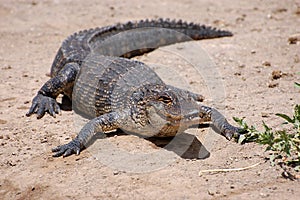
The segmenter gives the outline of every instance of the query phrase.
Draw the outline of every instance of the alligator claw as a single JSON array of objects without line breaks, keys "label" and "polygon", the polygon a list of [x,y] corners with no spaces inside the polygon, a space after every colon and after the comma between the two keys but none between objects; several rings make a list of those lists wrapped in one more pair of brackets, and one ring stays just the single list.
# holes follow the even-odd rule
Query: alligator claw
[{"label": "alligator claw", "polygon": [[58,146],[52,149],[52,152],[56,153],[52,156],[54,157],[58,157],[62,156],[65,157],[69,156],[73,154],[79,155],[80,153],[81,148],[80,147],[80,143],[78,141],[74,140],[70,142],[69,143],[64,145]]},{"label": "alligator claw", "polygon": [[56,100],[50,97],[45,96],[41,94],[39,94],[33,99],[31,108],[29,110],[27,114],[26,112],[26,116],[29,116],[35,113],[37,114],[37,118],[39,119],[43,117],[47,111],[51,116],[55,117],[57,116],[55,115],[60,113],[60,108]]},{"label": "alligator claw", "polygon": [[231,126],[226,127],[224,131],[223,130],[222,134],[227,140],[231,140],[233,138],[238,138],[240,136],[241,132],[242,129],[236,127],[229,125]]}]

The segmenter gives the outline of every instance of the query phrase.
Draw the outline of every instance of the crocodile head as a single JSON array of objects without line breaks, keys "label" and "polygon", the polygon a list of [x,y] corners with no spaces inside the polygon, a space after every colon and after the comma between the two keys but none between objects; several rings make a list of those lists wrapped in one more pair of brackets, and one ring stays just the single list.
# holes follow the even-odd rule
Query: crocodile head
[{"label": "crocodile head", "polygon": [[149,85],[136,93],[137,99],[135,105],[137,105],[136,110],[139,114],[138,119],[140,123],[143,123],[143,130],[145,131],[145,135],[149,136],[150,131],[153,134],[150,136],[173,136],[182,131],[193,125],[197,125],[202,122],[209,121],[209,116],[205,116],[201,111],[199,102],[200,100],[195,97],[193,93],[170,86],[162,85]]}]

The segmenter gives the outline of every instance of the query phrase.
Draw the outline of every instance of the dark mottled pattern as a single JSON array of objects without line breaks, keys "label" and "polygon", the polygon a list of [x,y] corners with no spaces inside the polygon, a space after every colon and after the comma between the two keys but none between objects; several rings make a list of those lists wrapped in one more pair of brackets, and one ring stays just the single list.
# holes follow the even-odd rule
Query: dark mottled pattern
[{"label": "dark mottled pattern", "polygon": [[230,32],[215,29],[207,26],[177,21],[159,19],[127,23],[81,31],[70,36],[64,41],[55,58],[51,70],[51,79],[44,84],[34,99],[27,116],[36,113],[39,119],[47,112],[54,117],[61,110],[55,99],[59,94],[63,94],[72,100],[74,111],[86,117],[91,119],[82,129],[76,138],[69,143],[53,149],[55,156],[67,156],[74,153],[78,154],[87,144],[96,133],[109,131],[119,128],[125,131],[145,137],[158,136],[174,136],[190,127],[210,120],[215,130],[229,139],[238,133],[238,129],[229,124],[225,118],[217,110],[199,104],[204,99],[201,95],[167,85],[146,65],[140,62],[127,59],[134,56],[141,55],[163,46],[186,41],[231,36]]}]

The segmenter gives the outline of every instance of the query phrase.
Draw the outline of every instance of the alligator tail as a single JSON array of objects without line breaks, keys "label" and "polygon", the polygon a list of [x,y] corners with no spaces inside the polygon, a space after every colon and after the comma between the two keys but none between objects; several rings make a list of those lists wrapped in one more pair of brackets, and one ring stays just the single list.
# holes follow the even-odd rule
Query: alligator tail
[{"label": "alligator tail", "polygon": [[88,30],[91,34],[87,42],[92,51],[98,54],[113,56],[120,56],[128,58],[144,54],[158,48],[159,47],[181,42],[193,40],[197,40],[231,36],[233,35],[230,31],[221,30],[208,26],[184,22],[181,20],[157,19],[159,20],[143,20],[135,22],[129,22],[122,24],[121,23],[111,26],[110,26]]}]

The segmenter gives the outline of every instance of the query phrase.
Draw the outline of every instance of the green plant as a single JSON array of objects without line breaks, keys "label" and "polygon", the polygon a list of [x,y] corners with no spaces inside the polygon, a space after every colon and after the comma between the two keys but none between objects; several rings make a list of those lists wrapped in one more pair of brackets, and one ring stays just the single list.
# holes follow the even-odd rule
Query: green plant
[{"label": "green plant", "polygon": [[284,119],[286,121],[282,124],[288,124],[292,125],[292,129],[286,129],[273,131],[270,127],[263,122],[263,126],[264,130],[261,132],[257,130],[254,126],[250,126],[242,119],[234,117],[234,119],[242,128],[244,133],[238,139],[238,143],[243,143],[254,142],[262,145],[266,145],[266,151],[270,151],[270,160],[272,165],[278,163],[278,164],[294,168],[296,171],[300,171],[300,105],[296,105],[294,109],[294,113],[293,117],[289,117],[289,116],[285,114],[278,113],[275,115]]},{"label": "green plant", "polygon": [[[300,88],[300,83],[296,82],[294,82],[295,86],[299,88]],[[300,73],[300,72],[298,73],[299,75]]]}]

